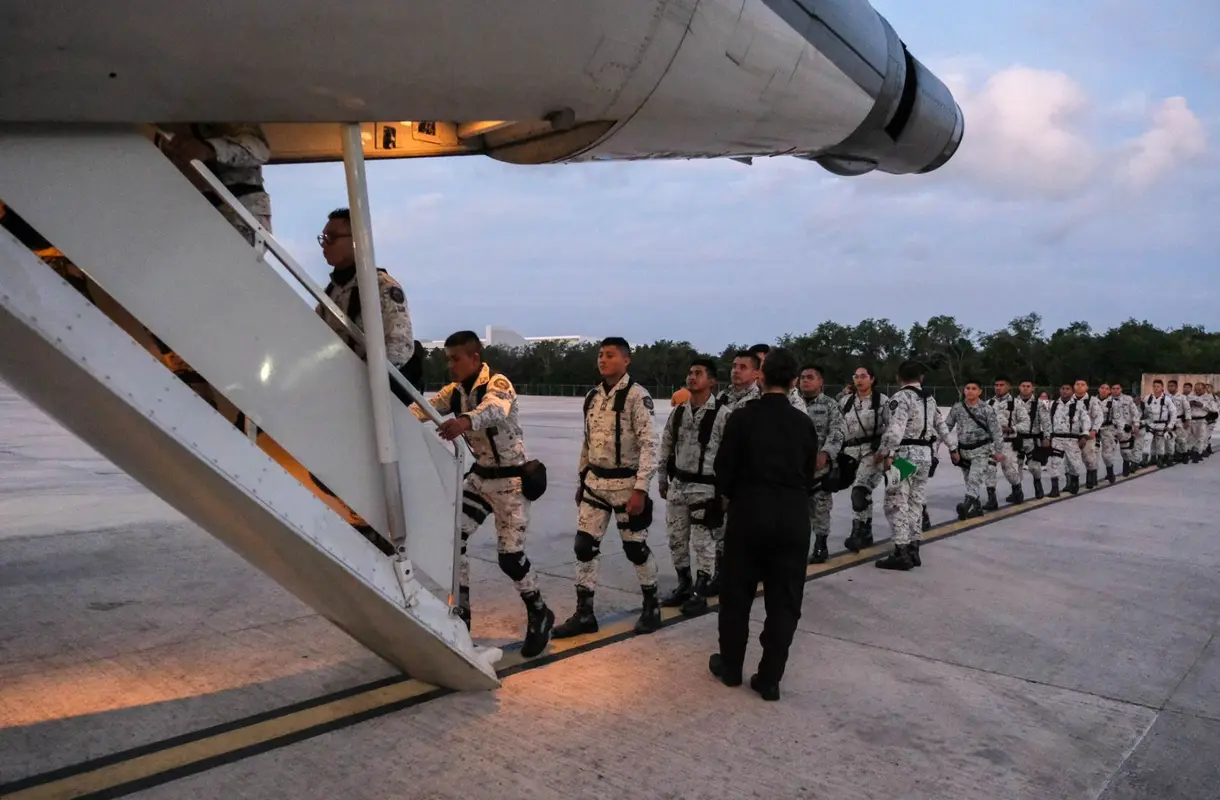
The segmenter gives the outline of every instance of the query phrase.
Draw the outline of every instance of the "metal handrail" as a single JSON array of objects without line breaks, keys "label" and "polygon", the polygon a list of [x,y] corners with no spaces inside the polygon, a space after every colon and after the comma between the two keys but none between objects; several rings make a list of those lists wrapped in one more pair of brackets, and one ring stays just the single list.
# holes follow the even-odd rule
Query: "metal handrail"
[{"label": "metal handrail", "polygon": [[[202,162],[193,159],[190,164],[253,233],[255,251],[269,250],[318,303],[324,307],[342,326],[350,337],[361,346],[366,346],[363,332],[312,279],[296,260]],[[460,437],[452,441],[455,472],[453,569],[449,606],[454,609],[459,600],[459,575],[463,486],[465,478],[463,445]],[[391,380],[418,404],[427,418],[439,427],[443,422],[443,417],[405,377],[387,360],[388,373]]]}]

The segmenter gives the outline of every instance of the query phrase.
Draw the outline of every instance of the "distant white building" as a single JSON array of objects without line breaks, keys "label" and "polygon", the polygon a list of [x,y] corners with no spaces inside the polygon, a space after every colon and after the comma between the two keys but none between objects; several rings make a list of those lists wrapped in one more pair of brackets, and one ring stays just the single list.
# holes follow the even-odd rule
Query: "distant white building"
[{"label": "distant white building", "polygon": [[[576,345],[592,341],[600,341],[600,339],[579,335],[545,336],[523,336],[514,330],[499,326],[489,325],[485,329],[485,334],[481,339],[484,346],[498,346],[512,348],[524,347],[530,344],[538,342],[559,342]],[[429,350],[443,348],[444,340],[421,341],[424,349]]]}]

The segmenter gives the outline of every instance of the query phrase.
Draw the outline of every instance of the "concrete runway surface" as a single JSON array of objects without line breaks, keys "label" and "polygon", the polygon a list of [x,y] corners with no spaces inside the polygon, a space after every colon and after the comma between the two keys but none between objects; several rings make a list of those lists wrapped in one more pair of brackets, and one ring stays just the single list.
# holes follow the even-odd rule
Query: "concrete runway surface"
[{"label": "concrete runway surface", "polygon": [[[670,624],[651,637],[628,636],[640,592],[613,530],[605,539],[597,604],[604,633],[536,666],[514,662],[499,693],[457,695],[406,680],[8,390],[0,390],[0,797],[591,798],[822,797],[849,798],[1215,798],[1220,778],[1220,645],[1214,642],[1220,605],[1217,460],[1153,472],[1077,498],[942,526],[915,573],[886,573],[868,565],[884,548],[813,569],[780,703],[765,704],[747,688],[728,690],[707,675],[706,658],[715,648],[715,614]],[[576,464],[580,438],[580,399],[522,398],[527,448],[547,463],[551,487],[534,508],[527,550],[559,619],[573,607]],[[475,638],[509,645],[524,633],[524,608],[498,568],[490,520],[471,541]],[[932,484],[929,505],[934,524],[954,519],[963,480],[945,459]],[[660,508],[649,541],[662,566],[662,592],[674,583]],[[849,499],[837,494],[831,551],[838,554],[850,525]],[[875,536],[890,535],[875,495]]]}]

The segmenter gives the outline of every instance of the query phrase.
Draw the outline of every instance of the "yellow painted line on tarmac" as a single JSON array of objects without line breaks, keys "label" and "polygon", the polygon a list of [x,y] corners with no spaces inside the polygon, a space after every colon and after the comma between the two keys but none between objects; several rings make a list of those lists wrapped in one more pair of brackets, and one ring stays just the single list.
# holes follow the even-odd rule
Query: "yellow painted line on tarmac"
[{"label": "yellow painted line on tarmac", "polygon": [[[415,679],[404,679],[350,692],[334,699],[321,698],[179,737],[0,786],[2,800],[38,800],[119,797],[409,707],[452,692]],[[553,641],[544,656],[524,660],[517,649],[509,650],[496,666],[501,677],[545,666],[634,636],[635,618],[631,614],[611,620],[596,633]],[[1082,490],[1079,495],[1064,494],[1056,499],[1031,500],[974,518],[940,524],[922,534],[922,542],[933,542],[1047,505],[1091,494],[1094,490]],[[807,581],[874,561],[889,552],[892,546],[887,539],[859,553],[841,552],[822,564],[808,566]],[[667,626],[689,619],[676,608],[662,608],[662,625]],[[1159,470],[1151,466],[1128,478],[1119,478],[1117,484]],[[719,607],[718,599],[709,601],[709,613]],[[1103,483],[1098,489],[1111,488]]]}]

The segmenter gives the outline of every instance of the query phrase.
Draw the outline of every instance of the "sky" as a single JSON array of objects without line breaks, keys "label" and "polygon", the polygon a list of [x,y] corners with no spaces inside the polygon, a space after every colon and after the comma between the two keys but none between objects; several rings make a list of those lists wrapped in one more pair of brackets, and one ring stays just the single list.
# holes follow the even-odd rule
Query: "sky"
[{"label": "sky", "polygon": [[[1156,6],[1134,0],[982,2],[975,0],[873,0],[916,56],[950,87],[966,116],[964,142],[953,160],[932,175],[835,177],[813,163],[791,158],[756,159],[751,167],[725,160],[511,166],[482,156],[368,164],[377,262],[405,285],[417,339],[441,339],[455,330],[505,326],[527,335],[622,335],[634,343],[684,339],[705,350],[808,332],[825,320],[851,325],[866,317],[888,318],[902,327],[945,313],[977,331],[992,331],[1030,311],[1042,314],[1046,333],[1080,319],[1101,331],[1132,317],[1166,327],[1191,324],[1220,329],[1220,5],[1194,0],[1166,0]],[[315,240],[330,209],[347,203],[341,164],[268,167],[276,234],[320,282],[327,272]]]}]

